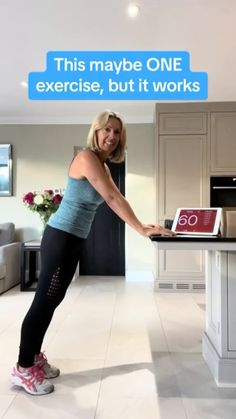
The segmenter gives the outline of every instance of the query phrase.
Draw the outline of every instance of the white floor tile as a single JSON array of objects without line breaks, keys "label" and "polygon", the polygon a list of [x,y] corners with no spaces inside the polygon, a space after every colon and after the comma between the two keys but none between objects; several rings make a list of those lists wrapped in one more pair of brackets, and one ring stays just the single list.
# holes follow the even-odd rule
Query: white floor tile
[{"label": "white floor tile", "polygon": [[13,402],[14,398],[15,400],[15,396],[14,394],[10,395],[4,395],[0,394],[0,418],[3,418],[4,416],[4,415],[10,407]]},{"label": "white floor tile", "polygon": [[170,355],[179,387],[183,398],[196,399],[207,399],[211,400],[230,399],[236,400],[236,388],[219,388],[217,387],[208,367],[203,358],[201,353],[176,353]]},{"label": "white floor tile", "polygon": [[[160,419],[189,419],[187,415],[185,407],[181,398],[161,397],[158,398],[159,411]],[[203,419],[207,419],[204,417],[200,418]]]},{"label": "white floor tile", "polygon": [[2,360],[0,363],[0,369],[1,373],[0,380],[0,396],[11,396],[13,395],[11,387],[10,378],[11,373],[13,369],[15,363],[15,359],[13,360],[14,361],[6,359],[8,360]]},{"label": "white floor tile", "polygon": [[158,405],[157,400],[152,397],[124,397],[120,398],[115,396],[111,397],[102,397],[99,401],[98,407],[95,419],[132,419],[161,419]]},{"label": "white floor tile", "polygon": [[202,348],[202,333],[204,329],[205,321],[205,312],[190,295],[186,294],[157,294],[155,297],[163,328],[165,332],[168,347],[170,352],[201,352]]},{"label": "white floor tile", "polygon": [[236,400],[223,399],[219,400],[215,399],[185,399],[184,397],[183,402],[187,415],[187,419],[201,419],[205,418],[210,419],[235,419],[236,413]]},{"label": "white floor tile", "polygon": [[157,395],[155,382],[155,378],[151,369],[151,364],[143,364],[139,364],[119,365],[107,368],[104,369],[103,374],[100,393],[100,397],[109,397],[113,398],[118,397],[118,398],[125,397],[153,397],[153,399],[157,398]]},{"label": "white floor tile", "polygon": [[60,391],[39,397],[35,396],[31,396],[23,393],[18,394],[11,407],[4,416],[4,419],[38,419],[42,416],[54,419],[72,419],[76,418],[90,419],[94,419],[98,394],[98,389],[92,385],[88,385],[86,389],[82,389],[82,391],[68,391],[67,387],[63,392],[63,385],[60,389]]}]

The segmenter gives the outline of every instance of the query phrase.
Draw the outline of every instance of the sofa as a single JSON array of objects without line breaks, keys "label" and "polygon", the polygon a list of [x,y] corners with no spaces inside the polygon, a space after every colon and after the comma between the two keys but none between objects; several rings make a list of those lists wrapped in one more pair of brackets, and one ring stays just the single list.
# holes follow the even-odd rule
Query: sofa
[{"label": "sofa", "polygon": [[20,283],[20,271],[21,243],[15,241],[15,228],[14,224],[9,222],[0,224],[0,295],[16,285]]}]

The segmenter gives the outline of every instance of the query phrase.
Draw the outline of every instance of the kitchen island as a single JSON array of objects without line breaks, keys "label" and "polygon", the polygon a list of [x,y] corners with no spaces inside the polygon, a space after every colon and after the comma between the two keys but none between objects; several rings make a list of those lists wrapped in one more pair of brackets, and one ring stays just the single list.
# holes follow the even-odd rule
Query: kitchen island
[{"label": "kitchen island", "polygon": [[236,387],[236,237],[184,237],[152,236],[151,239],[157,250],[187,250],[204,250],[206,259],[206,323],[205,330],[203,334],[203,343],[202,350],[203,356],[216,382],[219,387]]}]

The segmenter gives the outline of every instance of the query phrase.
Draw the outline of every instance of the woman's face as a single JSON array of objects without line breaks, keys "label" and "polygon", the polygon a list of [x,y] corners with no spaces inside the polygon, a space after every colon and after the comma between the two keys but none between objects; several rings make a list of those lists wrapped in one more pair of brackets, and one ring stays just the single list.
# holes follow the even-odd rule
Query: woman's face
[{"label": "woman's face", "polygon": [[116,118],[114,117],[110,117],[105,127],[97,131],[97,138],[98,146],[100,150],[106,152],[108,156],[109,155],[116,149],[120,141],[121,125],[120,121]]}]

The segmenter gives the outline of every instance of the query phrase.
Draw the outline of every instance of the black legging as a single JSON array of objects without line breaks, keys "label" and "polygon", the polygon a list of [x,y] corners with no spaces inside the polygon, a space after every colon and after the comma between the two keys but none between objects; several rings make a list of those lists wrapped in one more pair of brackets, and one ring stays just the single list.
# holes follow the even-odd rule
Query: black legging
[{"label": "black legging", "polygon": [[35,295],[32,304],[23,321],[21,331],[21,338],[19,356],[18,362],[21,367],[29,367],[33,365],[35,354],[40,353],[44,336],[49,325],[56,307],[60,304],[64,297],[67,289],[73,278],[81,253],[82,248],[85,240],[60,230],[47,226],[44,233],[40,249],[41,257],[41,270]]}]

